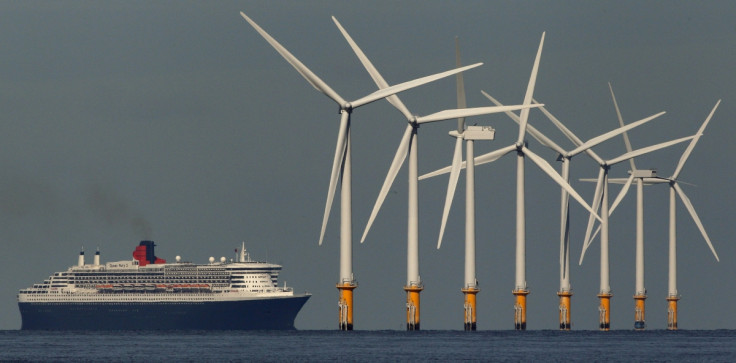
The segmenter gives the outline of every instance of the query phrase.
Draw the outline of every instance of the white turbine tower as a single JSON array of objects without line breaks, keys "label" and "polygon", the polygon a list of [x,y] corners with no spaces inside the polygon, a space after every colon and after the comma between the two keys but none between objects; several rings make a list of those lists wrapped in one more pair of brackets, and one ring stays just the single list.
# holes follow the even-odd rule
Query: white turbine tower
[{"label": "white turbine tower", "polygon": [[[530,292],[527,288],[525,276],[525,220],[524,197],[524,160],[526,156],[530,159],[554,180],[565,189],[594,216],[596,215],[579,194],[552,168],[550,164],[527,148],[525,144],[525,132],[527,128],[528,108],[520,111],[519,124],[519,136],[514,144],[474,158],[468,157],[469,163],[460,163],[460,158],[456,157],[453,160],[453,165],[424,175],[419,179],[423,179],[449,172],[451,173],[446,202],[445,215],[449,209],[457,180],[457,174],[462,167],[482,164],[492,162],[509,153],[516,151],[517,155],[517,188],[516,241],[516,262],[515,285],[513,293],[516,297],[515,310],[515,328],[519,330],[526,330],[526,296]],[[540,43],[523,103],[525,105],[531,104],[534,87],[545,36],[543,32]],[[444,225],[447,216],[443,216],[443,225],[440,230],[444,232]],[[471,201],[474,197],[468,196]]]},{"label": "white turbine tower", "polygon": [[[526,125],[528,133],[541,144],[559,153],[558,160],[562,162],[561,176],[569,183],[569,175],[571,160],[577,154],[584,152],[599,163],[604,162],[591,148],[618,135],[627,131],[661,116],[664,112],[659,113],[630,124],[608,132],[584,142],[580,139],[545,108],[539,108],[553,123],[577,148],[567,151],[562,148],[530,125]],[[559,313],[561,330],[571,330],[571,300],[572,292],[569,271],[569,226],[569,196],[567,190],[561,188],[561,195],[560,253],[560,288],[557,294],[560,298]],[[516,122],[520,123],[520,118],[512,112],[507,112],[508,116]],[[496,105],[503,105],[498,101],[483,91],[484,95]]]},{"label": "white turbine tower", "polygon": [[[418,220],[417,143],[417,130],[420,124],[466,117],[523,109],[541,106],[528,104],[518,106],[466,108],[462,109],[446,110],[425,116],[416,116],[412,114],[396,95],[386,98],[390,103],[406,117],[408,123],[388,173],[373,209],[361,240],[364,241],[390,188],[408,153],[409,157],[408,174],[409,181],[408,192],[407,281],[404,289],[407,293],[407,330],[420,330],[420,302],[419,295],[423,288],[419,273],[418,234]],[[336,19],[332,18],[378,87],[384,89],[388,84],[369,60]],[[457,74],[469,67],[456,68]]]},{"label": "white turbine tower", "polygon": [[[641,330],[645,329],[645,310],[646,290],[644,282],[644,239],[643,194],[644,178],[649,177],[656,177],[656,170],[651,169],[647,170],[641,170],[636,168],[634,158],[629,159],[631,168],[630,175],[620,194],[614,202],[611,209],[611,213],[626,193],[633,180],[636,179],[637,183],[636,224],[635,265],[635,292],[634,296],[635,304],[635,322],[634,326],[636,330]],[[622,127],[624,124],[623,119],[613,91],[609,81],[609,88],[615,108],[619,123]],[[628,136],[625,132],[623,136],[627,151],[632,151],[631,143]]]},{"label": "white turbine tower", "polygon": [[[692,139],[694,136],[690,136],[654,145],[626,153],[618,157],[609,160],[599,161],[600,168],[593,200],[593,209],[597,211],[600,206],[601,227],[600,274],[600,290],[597,296],[600,300],[599,311],[599,328],[606,331],[610,329],[610,299],[612,296],[610,285],[609,268],[609,233],[608,233],[610,213],[608,199],[608,173],[611,167],[616,164],[630,159],[645,154]],[[591,236],[594,220],[592,215],[589,219],[582,251],[579,263],[582,264],[584,255],[592,240]],[[591,181],[588,179],[581,179],[584,181]]]},{"label": "white turbine tower", "polygon": [[[450,131],[450,135],[456,138],[456,142],[453,157],[453,169],[450,177],[437,248],[440,248],[452,200],[458,179],[462,158],[462,141],[466,140],[466,155],[471,162],[467,164],[466,174],[465,247],[464,276],[462,290],[464,297],[463,309],[464,313],[464,331],[475,331],[477,327],[477,296],[479,292],[476,274],[475,238],[474,167],[474,140],[493,140],[495,132],[490,126],[466,126],[463,118],[458,118],[457,130]],[[466,108],[466,102],[463,77],[462,72],[456,75],[457,101],[458,109]],[[456,52],[456,68],[461,66],[458,38],[456,36],[455,40]]]},{"label": "white turbine tower", "polygon": [[[679,195],[692,217],[717,261],[720,260],[698,216],[689,200],[677,183],[677,179],[686,161],[712,117],[720,102],[719,100],[699,129],[682,155],[674,173],[668,178],[657,177],[653,170],[643,170],[637,169],[632,158],[630,177],[626,179],[610,179],[610,183],[621,183],[625,184],[612,206],[611,211],[615,208],[627,193],[634,179],[637,181],[637,217],[636,230],[637,234],[636,255],[636,293],[634,297],[636,301],[635,318],[635,329],[644,329],[645,325],[644,313],[645,309],[644,302],[646,290],[644,286],[643,227],[643,186],[657,184],[669,184],[670,190],[669,270],[668,303],[668,321],[667,328],[671,330],[677,330],[677,302],[679,298],[676,286],[676,205],[675,194]],[[624,138],[627,149],[632,149],[628,136],[624,133]],[[619,122],[623,123],[618,107],[615,102],[615,95],[614,100],[619,116]]]},{"label": "white turbine tower", "polygon": [[318,91],[324,94],[338,104],[341,116],[337,140],[319,242],[322,243],[336,188],[338,175],[341,179],[341,215],[340,238],[340,278],[337,287],[340,291],[339,310],[339,326],[341,330],[352,330],[353,319],[352,292],[357,286],[353,276],[352,267],[352,255],[351,174],[350,115],[355,108],[390,96],[396,93],[431,82],[480,65],[479,63],[392,86],[386,86],[379,90],[354,101],[347,101],[338,94],[257,24],[242,12],[241,16],[311,85]]}]

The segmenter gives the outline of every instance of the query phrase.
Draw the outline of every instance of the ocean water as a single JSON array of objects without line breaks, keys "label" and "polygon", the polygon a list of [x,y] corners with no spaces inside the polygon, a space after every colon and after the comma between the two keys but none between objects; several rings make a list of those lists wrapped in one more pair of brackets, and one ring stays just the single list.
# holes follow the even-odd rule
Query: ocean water
[{"label": "ocean water", "polygon": [[690,331],[686,330],[610,331],[478,331],[474,332],[454,331],[349,331],[187,331],[69,332],[0,330],[0,360],[5,361],[202,361],[362,361],[370,362],[391,361],[561,361],[732,362],[736,361],[736,330]]}]

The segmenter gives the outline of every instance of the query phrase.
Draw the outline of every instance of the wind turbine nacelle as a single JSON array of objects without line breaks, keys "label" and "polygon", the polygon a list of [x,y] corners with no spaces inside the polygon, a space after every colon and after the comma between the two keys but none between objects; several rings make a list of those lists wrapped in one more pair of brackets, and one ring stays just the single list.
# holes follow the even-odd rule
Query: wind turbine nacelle
[{"label": "wind turbine nacelle", "polygon": [[495,134],[495,130],[490,126],[467,126],[465,131],[463,135],[464,139],[469,140],[494,140]]},{"label": "wind turbine nacelle", "polygon": [[632,173],[630,170],[630,174],[631,174],[636,178],[656,178],[657,174],[656,170],[634,170]]}]

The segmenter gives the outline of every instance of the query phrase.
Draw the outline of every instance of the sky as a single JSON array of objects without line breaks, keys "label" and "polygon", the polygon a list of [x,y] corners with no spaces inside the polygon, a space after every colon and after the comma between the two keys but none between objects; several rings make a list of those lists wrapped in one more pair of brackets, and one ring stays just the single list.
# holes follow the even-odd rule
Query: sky
[{"label": "sky", "polygon": [[[546,35],[534,97],[584,141],[619,126],[607,84],[611,82],[626,123],[663,111],[667,114],[629,133],[634,149],[694,134],[718,100],[722,102],[680,175],[683,188],[692,201],[721,259],[717,263],[683,206],[678,200],[678,254],[679,326],[684,329],[736,329],[736,290],[732,216],[736,205],[732,114],[736,109],[736,31],[734,2],[646,1],[440,1],[360,2],[328,1],[280,2],[248,1],[188,2],[176,1],[0,1],[0,174],[0,310],[0,329],[19,329],[16,292],[74,264],[82,246],[90,258],[99,247],[103,262],[127,260],[140,239],[156,240],[156,255],[173,262],[175,255],[204,264],[210,256],[231,256],[243,241],[253,257],[284,265],[280,282],[313,294],[295,321],[297,329],[336,329],[339,238],[339,195],[335,200],[322,247],[318,242],[339,120],[337,104],[315,90],[238,15],[243,10],[345,99],[357,99],[377,89],[331,20],[334,14],[391,85],[454,68],[454,39],[459,36],[464,64],[485,63],[464,73],[468,107],[490,106],[481,89],[507,104],[521,104],[542,32]],[[356,329],[405,329],[407,174],[403,166],[364,244],[359,240],[405,127],[405,119],[384,100],[356,109],[352,116],[353,223]],[[509,156],[476,169],[478,329],[513,330],[515,210],[515,160]],[[421,295],[422,329],[462,329],[464,212],[464,175],[460,181],[441,250],[435,247],[448,179],[444,176],[419,182],[420,272],[425,288]],[[528,161],[526,166],[528,329],[558,328],[559,251],[559,187]],[[645,250],[648,327],[653,330],[666,328],[668,190],[664,185],[645,187]],[[633,329],[634,307],[635,196],[632,189],[611,218],[611,328]],[[599,268],[597,240],[578,266],[588,213],[571,202],[572,329],[598,329]],[[457,126],[454,120],[423,125],[418,132],[419,173],[450,165],[454,141],[446,134]],[[454,76],[398,95],[414,114],[424,115],[456,107]],[[476,144],[476,156],[514,142],[519,127],[503,114],[467,118],[467,124],[489,125],[496,129],[496,140]],[[660,176],[670,176],[685,148],[685,144],[637,158],[639,168],[656,168]],[[572,160],[572,185],[591,203],[595,185],[577,180],[597,176],[597,165],[585,155]],[[532,111],[528,122],[567,149],[572,147],[540,111]],[[595,147],[600,156],[610,159],[626,151],[621,137]],[[529,147],[557,167],[556,154],[529,138]],[[612,167],[610,177],[627,177],[628,163]]]}]

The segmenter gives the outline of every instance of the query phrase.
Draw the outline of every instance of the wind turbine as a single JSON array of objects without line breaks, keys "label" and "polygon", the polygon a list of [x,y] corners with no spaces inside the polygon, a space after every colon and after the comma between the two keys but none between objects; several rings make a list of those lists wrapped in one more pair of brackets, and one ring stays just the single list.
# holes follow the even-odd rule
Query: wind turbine
[{"label": "wind turbine", "polygon": [[[627,193],[634,179],[637,181],[637,217],[636,230],[637,234],[636,255],[636,293],[634,297],[636,301],[635,318],[635,329],[644,329],[645,325],[644,306],[644,300],[646,296],[644,285],[643,231],[643,185],[669,184],[670,188],[669,264],[668,303],[668,330],[677,330],[677,302],[679,298],[676,286],[676,202],[675,194],[678,194],[695,222],[717,261],[720,260],[692,204],[677,183],[677,179],[684,165],[720,103],[720,99],[693,138],[681,157],[673,175],[668,178],[657,177],[653,170],[643,170],[637,169],[632,159],[630,177],[626,179],[611,179],[610,183],[624,183],[623,187],[611,208],[615,208]],[[624,133],[624,139],[627,149],[632,149],[628,136]],[[611,88],[612,94],[619,118],[619,123],[623,123]]]},{"label": "wind turbine", "polygon": [[[464,283],[461,289],[464,296],[463,308],[464,312],[464,331],[473,331],[477,330],[477,296],[479,292],[476,274],[475,238],[474,165],[474,140],[494,140],[495,131],[491,127],[485,126],[466,126],[463,118],[458,118],[457,129],[450,132],[450,135],[456,138],[456,142],[453,157],[453,169],[450,177],[437,248],[440,248],[452,200],[459,176],[460,167],[462,159],[462,141],[466,140],[466,156],[471,162],[467,164],[466,172],[465,247],[464,276]],[[457,101],[458,109],[466,108],[466,103],[463,75],[461,72],[456,75]],[[455,37],[456,59],[456,68],[461,66],[460,54],[458,38]]]},{"label": "wind turbine", "polygon": [[[530,125],[527,125],[528,131],[539,143],[559,153],[558,160],[562,162],[561,176],[568,184],[571,159],[578,154],[584,152],[599,163],[603,161],[591,148],[622,133],[626,136],[626,131],[650,121],[666,113],[662,112],[613,130],[584,142],[580,139],[545,108],[539,108],[547,117],[577,148],[567,151],[562,148]],[[570,283],[569,266],[569,196],[567,190],[561,188],[561,195],[560,253],[560,288],[557,294],[560,298],[559,310],[560,314],[560,330],[571,330],[571,301],[572,291]],[[506,114],[515,122],[520,123],[520,118],[512,112]],[[501,105],[501,103],[483,91],[484,95],[496,105]]]},{"label": "wind turbine", "polygon": [[[605,331],[610,330],[610,300],[612,296],[610,285],[609,266],[609,233],[608,233],[610,213],[608,199],[608,173],[611,167],[616,164],[647,153],[651,152],[695,138],[690,136],[650,146],[626,153],[618,157],[612,159],[599,162],[600,168],[593,200],[593,209],[597,211],[600,206],[601,227],[600,278],[600,290],[597,296],[600,300],[599,311],[599,329]],[[594,220],[592,215],[589,219],[582,251],[579,264],[582,264],[585,252],[592,241],[591,234]],[[584,181],[591,181],[588,179],[581,179]]]},{"label": "wind turbine", "polygon": [[[420,330],[420,300],[419,295],[423,288],[419,272],[418,241],[418,226],[417,133],[420,124],[473,116],[537,107],[528,103],[522,106],[484,107],[447,110],[424,116],[414,116],[396,95],[386,98],[394,107],[406,117],[408,123],[370,217],[360,242],[364,242],[367,235],[387,194],[407,155],[409,155],[408,176],[408,212],[407,245],[407,281],[404,289],[407,293],[407,330]],[[381,75],[337,20],[334,16],[334,21],[351,47],[378,87],[382,89],[388,85]],[[456,68],[458,74],[469,67]]]},{"label": "wind turbine", "polygon": [[[461,163],[458,157],[453,158],[453,165],[424,175],[419,179],[423,179],[449,172],[452,172],[448,189],[448,195],[454,194],[454,187],[457,178],[456,174],[460,168],[470,165],[478,165],[494,161],[507,154],[516,151],[517,155],[517,177],[516,254],[515,288],[512,293],[516,296],[515,311],[515,328],[519,330],[526,330],[526,297],[529,293],[526,283],[525,276],[525,220],[524,197],[524,160],[526,156],[565,189],[594,216],[597,215],[583,199],[554,169],[550,164],[527,148],[524,139],[527,127],[528,109],[524,109],[520,111],[519,134],[514,144],[474,158],[468,157],[471,162]],[[545,33],[543,33],[532,70],[523,104],[527,105],[531,103],[544,41]],[[446,200],[446,211],[453,198],[449,197]],[[443,225],[447,219],[443,217]],[[440,231],[445,231],[443,226]]]},{"label": "wind turbine", "polygon": [[[613,205],[612,211],[627,192],[632,181],[636,178],[637,186],[636,217],[636,236],[635,259],[635,292],[634,296],[635,304],[635,322],[634,326],[636,330],[641,330],[645,329],[645,310],[646,290],[644,282],[644,239],[643,194],[644,178],[649,177],[656,177],[656,170],[641,170],[636,168],[634,158],[629,159],[631,168],[630,172],[630,176]],[[623,127],[624,122],[610,82],[608,84],[617,115],[619,123]],[[632,151],[632,149],[628,134],[624,133],[623,138],[628,152]]]},{"label": "wind turbine", "polygon": [[353,110],[358,107],[393,95],[399,92],[431,82],[481,65],[481,63],[440,73],[389,87],[387,85],[379,90],[359,99],[352,101],[347,101],[343,98],[310,70],[270,35],[244,13],[240,12],[241,16],[311,85],[318,91],[324,94],[338,104],[341,113],[338,135],[320,236],[319,242],[321,246],[324,237],[325,231],[337,184],[338,174],[341,180],[341,215],[340,238],[340,279],[337,287],[340,292],[339,309],[339,329],[344,330],[352,330],[353,323],[352,292],[357,286],[352,271],[352,236],[351,166],[350,117]]}]

